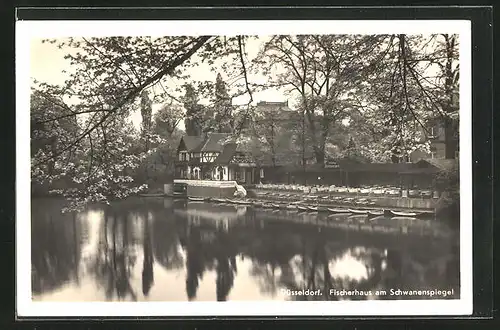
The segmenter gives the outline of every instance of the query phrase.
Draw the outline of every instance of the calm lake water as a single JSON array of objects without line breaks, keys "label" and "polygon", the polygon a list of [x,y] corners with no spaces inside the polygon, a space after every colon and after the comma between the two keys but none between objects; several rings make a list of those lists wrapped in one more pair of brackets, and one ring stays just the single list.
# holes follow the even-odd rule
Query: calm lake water
[{"label": "calm lake water", "polygon": [[[445,298],[459,298],[459,250],[458,233],[437,221],[426,221],[401,218],[378,218],[369,222],[363,217],[342,215],[300,214],[283,211],[261,210],[248,207],[181,201],[159,198],[133,198],[107,206],[94,206],[81,213],[60,214],[64,201],[53,199],[32,199],[32,283],[33,299],[39,301],[177,301],[290,300],[397,299],[421,299],[429,296],[399,296],[390,294],[390,290],[452,290],[452,294]],[[320,295],[289,295],[286,290],[319,290]],[[350,296],[338,292],[344,290],[358,290],[358,294]],[[375,295],[376,290],[386,290],[387,295]],[[335,289],[337,293],[332,295],[329,289]]]}]

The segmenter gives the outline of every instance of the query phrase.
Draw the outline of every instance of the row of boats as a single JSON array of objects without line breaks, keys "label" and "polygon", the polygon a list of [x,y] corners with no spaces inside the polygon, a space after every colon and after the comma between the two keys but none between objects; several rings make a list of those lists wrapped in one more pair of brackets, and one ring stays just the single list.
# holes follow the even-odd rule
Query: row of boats
[{"label": "row of boats", "polygon": [[227,204],[247,206],[251,206],[257,208],[280,210],[284,210],[294,212],[307,212],[312,213],[321,212],[335,214],[341,214],[364,215],[370,217],[386,216],[391,217],[402,217],[425,218],[433,217],[434,213],[429,211],[427,212],[408,212],[384,209],[363,209],[343,208],[331,207],[307,204],[301,201],[295,202],[265,202],[254,200],[233,199],[219,198],[189,197],[187,198],[193,202],[211,202],[221,204]]}]

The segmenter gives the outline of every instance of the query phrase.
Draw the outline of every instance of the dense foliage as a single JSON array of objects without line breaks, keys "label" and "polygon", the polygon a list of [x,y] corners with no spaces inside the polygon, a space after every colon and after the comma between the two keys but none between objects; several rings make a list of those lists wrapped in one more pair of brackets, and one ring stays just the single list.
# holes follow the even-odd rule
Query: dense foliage
[{"label": "dense foliage", "polygon": [[[35,185],[56,189],[74,202],[70,208],[80,207],[90,201],[105,202],[134,194],[157,182],[162,182],[172,175],[175,151],[183,122],[187,135],[200,135],[209,132],[229,132],[259,159],[274,164],[281,162],[303,162],[311,153],[317,163],[322,163],[330,156],[357,158],[364,161],[405,161],[414,150],[429,151],[428,126],[436,122],[442,123],[445,131],[446,157],[453,158],[458,142],[458,35],[277,35],[267,38],[246,36],[224,37],[210,36],[71,38],[44,41],[66,50],[69,64],[68,78],[63,85],[57,86],[35,81],[31,98],[32,148],[32,178]],[[254,94],[269,88],[277,88],[290,97],[290,108],[267,112],[255,105]],[[200,81],[192,78],[189,73],[203,65],[209,65],[214,80]],[[132,125],[130,116],[139,109],[142,122],[139,130]],[[260,40],[260,51],[252,56],[247,46]],[[241,97],[246,100],[242,104],[236,104]],[[252,78],[260,75],[266,79]]]}]

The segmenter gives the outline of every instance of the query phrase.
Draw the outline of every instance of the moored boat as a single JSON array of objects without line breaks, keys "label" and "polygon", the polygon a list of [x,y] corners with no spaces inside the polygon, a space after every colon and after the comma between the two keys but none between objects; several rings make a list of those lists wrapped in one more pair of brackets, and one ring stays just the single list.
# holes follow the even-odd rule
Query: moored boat
[{"label": "moored boat", "polygon": [[336,213],[328,215],[328,218],[339,219],[344,219],[350,215],[351,215],[350,213],[346,212],[342,213]]},{"label": "moored boat", "polygon": [[196,197],[190,196],[188,197],[189,201],[198,202],[204,202],[205,200],[205,198],[203,197]]},{"label": "moored boat", "polygon": [[297,205],[297,209],[300,211],[307,211],[308,209],[308,207],[306,206],[301,205]]},{"label": "moored boat", "polygon": [[220,198],[213,198],[212,201],[216,203],[226,203],[227,201],[226,199]]},{"label": "moored boat", "polygon": [[368,214],[368,210],[361,210],[349,209],[348,211],[353,214],[356,215],[363,215]]},{"label": "moored boat", "polygon": [[348,213],[348,210],[347,209],[337,208],[328,208],[327,210],[331,213],[339,214],[340,213]]},{"label": "moored boat", "polygon": [[316,212],[318,211],[318,207],[314,206],[308,206],[307,209],[309,211]]},{"label": "moored boat", "polygon": [[413,212],[408,212],[396,211],[390,210],[390,212],[391,216],[396,217],[416,217],[417,215],[417,213]]}]

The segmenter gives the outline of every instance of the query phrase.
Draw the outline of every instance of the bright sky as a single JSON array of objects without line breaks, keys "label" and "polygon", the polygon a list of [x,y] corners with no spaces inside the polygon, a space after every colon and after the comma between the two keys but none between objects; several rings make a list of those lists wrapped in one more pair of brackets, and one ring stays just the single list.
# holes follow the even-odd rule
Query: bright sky
[{"label": "bright sky", "polygon": [[[64,73],[71,70],[68,60],[63,58],[68,52],[74,50],[66,48],[59,49],[56,44],[46,43],[42,43],[42,39],[32,39],[30,44],[31,48],[30,55],[30,73],[31,77],[41,82],[45,82],[51,84],[63,84],[68,77],[68,73]],[[215,82],[217,72],[211,72],[209,64],[200,64],[197,68],[187,69],[193,81],[205,81],[210,80]],[[270,101],[274,102],[281,101],[286,101],[286,97],[282,92],[275,89],[269,89],[264,91],[253,93],[253,97],[254,103],[261,101]],[[267,37],[262,37],[257,40],[252,40],[247,43],[246,48],[249,60],[254,58]],[[264,83],[266,79],[263,75],[249,75],[249,81],[252,83]],[[244,95],[233,100],[233,104],[246,104],[249,99],[249,95]],[[140,112],[136,111],[132,115],[132,120],[135,126],[139,127],[141,120]],[[154,113],[162,104],[156,104],[152,106]],[[224,72],[220,72],[224,79],[228,78]],[[206,103],[206,100],[201,100],[202,103]],[[180,128],[183,128],[183,123],[181,123]],[[170,87],[176,87],[171,85]]]}]

